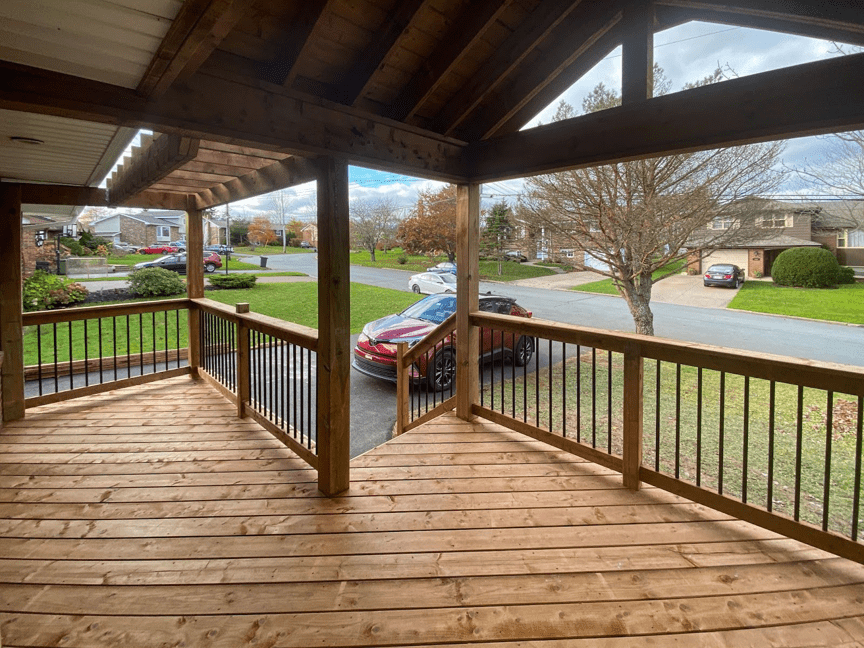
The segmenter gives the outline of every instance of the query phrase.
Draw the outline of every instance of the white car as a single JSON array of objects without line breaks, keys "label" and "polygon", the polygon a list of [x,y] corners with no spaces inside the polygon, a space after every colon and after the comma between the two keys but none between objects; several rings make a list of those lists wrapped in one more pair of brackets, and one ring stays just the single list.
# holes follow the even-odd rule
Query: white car
[{"label": "white car", "polygon": [[411,276],[408,283],[410,289],[414,292],[419,294],[456,293],[456,276],[449,273],[442,273],[426,272]]}]

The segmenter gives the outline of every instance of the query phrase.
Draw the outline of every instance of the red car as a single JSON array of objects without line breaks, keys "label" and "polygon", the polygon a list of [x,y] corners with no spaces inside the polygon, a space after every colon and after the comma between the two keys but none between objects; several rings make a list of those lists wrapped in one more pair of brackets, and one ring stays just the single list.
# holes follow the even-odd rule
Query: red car
[{"label": "red car", "polygon": [[[407,342],[411,346],[422,340],[427,334],[456,311],[456,296],[448,294],[438,294],[422,299],[399,314],[390,315],[367,324],[359,337],[354,350],[353,367],[364,374],[395,382],[397,378],[396,358],[398,342]],[[425,382],[433,390],[449,390],[455,377],[455,334],[445,338],[429,356],[429,362],[424,355],[411,368],[411,378],[418,382]],[[503,340],[504,353],[519,367],[529,362],[535,350],[535,338],[496,331],[484,330],[481,342],[481,359],[490,358],[500,354]],[[479,307],[481,311],[525,317],[531,317],[532,313],[517,305],[512,298],[485,295],[480,297]]]},{"label": "red car", "polygon": [[167,245],[160,245],[153,245],[143,248],[139,249],[139,254],[169,254],[178,252],[178,248],[173,246]]}]

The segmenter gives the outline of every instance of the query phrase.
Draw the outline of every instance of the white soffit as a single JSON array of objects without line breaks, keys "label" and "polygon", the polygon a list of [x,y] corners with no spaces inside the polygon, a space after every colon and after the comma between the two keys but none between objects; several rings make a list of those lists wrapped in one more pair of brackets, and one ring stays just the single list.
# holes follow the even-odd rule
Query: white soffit
[{"label": "white soffit", "polygon": [[182,4],[181,0],[1,0],[0,5],[0,59],[130,88],[137,86]]}]

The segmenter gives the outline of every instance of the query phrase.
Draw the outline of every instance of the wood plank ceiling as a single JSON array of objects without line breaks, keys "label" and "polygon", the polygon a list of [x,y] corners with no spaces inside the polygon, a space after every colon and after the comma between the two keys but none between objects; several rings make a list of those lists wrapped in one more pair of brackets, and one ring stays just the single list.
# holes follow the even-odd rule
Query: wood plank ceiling
[{"label": "wood plank ceiling", "polygon": [[[146,127],[199,141],[197,155],[147,177],[115,181],[137,190],[146,185],[162,195],[192,193],[199,208],[312,178],[315,170],[292,156],[313,157],[327,152],[357,164],[446,180],[485,179],[516,174],[512,149],[531,144],[544,133],[518,133],[524,124],[624,40],[625,14],[638,6],[653,9],[655,31],[693,20],[750,26],[864,45],[864,6],[856,0],[785,2],[781,0],[520,0],[329,0],[321,3],[298,0],[186,0],[132,92],[115,85],[78,81],[78,94],[87,94],[87,100],[62,94],[76,81],[75,75],[42,73],[38,61],[0,57],[32,67],[0,63],[0,108],[61,114],[73,118]],[[817,118],[793,112],[783,127],[753,129],[743,138],[748,141],[864,125],[862,109],[835,114],[819,105]],[[776,73],[724,83],[719,102],[710,97],[697,120],[711,123],[713,110],[734,96],[770,87],[769,103],[782,101],[788,79]],[[529,172],[615,159],[616,151],[601,146],[589,161],[575,152],[534,163]],[[848,65],[832,62],[827,68],[829,94],[864,67],[855,56]],[[694,133],[686,141],[656,140],[638,148],[638,155],[704,145]],[[571,132],[584,138],[589,127],[576,119]],[[715,141],[742,141],[736,132],[724,132]],[[614,131],[626,118],[612,116],[609,125]],[[858,89],[840,98],[854,100]],[[675,98],[676,107],[688,102]]]}]

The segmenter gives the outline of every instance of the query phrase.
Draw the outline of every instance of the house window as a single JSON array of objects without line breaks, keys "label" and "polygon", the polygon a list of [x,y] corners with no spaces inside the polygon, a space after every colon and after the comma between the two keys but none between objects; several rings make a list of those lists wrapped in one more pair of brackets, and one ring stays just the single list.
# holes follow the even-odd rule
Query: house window
[{"label": "house window", "polygon": [[782,228],[791,227],[793,223],[792,215],[784,215],[777,214],[773,215],[760,217],[757,220],[757,225],[766,228]]},{"label": "house window", "polygon": [[837,248],[845,247],[849,247],[849,230],[843,230],[837,231]]},{"label": "house window", "polygon": [[562,249],[558,252],[562,255],[563,255],[568,258],[574,258],[574,250],[572,249]]},{"label": "house window", "polygon": [[157,239],[170,239],[170,230],[169,226],[157,226]]},{"label": "house window", "polygon": [[726,230],[731,228],[733,222],[731,217],[718,217],[713,219],[709,224],[709,229],[716,230]]}]

